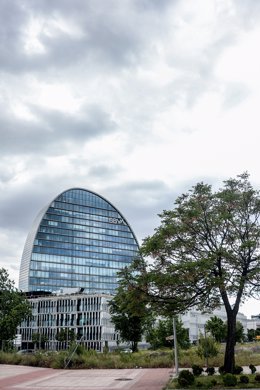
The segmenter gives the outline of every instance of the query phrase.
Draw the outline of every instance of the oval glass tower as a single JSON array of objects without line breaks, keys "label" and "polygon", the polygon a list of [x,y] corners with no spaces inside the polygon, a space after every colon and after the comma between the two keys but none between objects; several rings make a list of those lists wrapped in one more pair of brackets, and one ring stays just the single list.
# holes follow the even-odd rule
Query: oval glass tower
[{"label": "oval glass tower", "polygon": [[139,249],[137,240],[130,226],[120,212],[108,201],[96,193],[83,189],[76,188],[65,191],[59,195],[39,213],[28,235],[22,256],[19,280],[19,288],[23,291],[54,291],[72,288],[84,288],[85,293],[97,293],[114,294],[117,286],[117,272],[124,267],[129,265],[137,255]]}]

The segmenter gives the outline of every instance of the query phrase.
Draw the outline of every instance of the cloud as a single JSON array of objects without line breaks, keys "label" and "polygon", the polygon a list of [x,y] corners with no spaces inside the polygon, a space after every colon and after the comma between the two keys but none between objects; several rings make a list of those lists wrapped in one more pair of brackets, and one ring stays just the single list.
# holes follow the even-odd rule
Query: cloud
[{"label": "cloud", "polygon": [[94,105],[85,108],[82,112],[77,115],[71,115],[61,111],[46,109],[42,107],[30,106],[30,112],[36,120],[23,120],[13,116],[11,112],[7,112],[4,106],[0,107],[1,120],[0,118],[1,134],[1,138],[0,151],[2,155],[21,154],[39,154],[44,153],[48,155],[56,154],[57,155],[62,154],[70,149],[72,145],[82,145],[90,139],[115,131],[116,125],[106,112],[102,111],[100,107]]}]

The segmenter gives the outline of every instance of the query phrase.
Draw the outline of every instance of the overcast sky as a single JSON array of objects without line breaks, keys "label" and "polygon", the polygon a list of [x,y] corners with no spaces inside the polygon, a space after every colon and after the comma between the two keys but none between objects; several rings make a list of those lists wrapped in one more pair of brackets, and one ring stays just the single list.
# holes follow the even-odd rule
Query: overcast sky
[{"label": "overcast sky", "polygon": [[[245,171],[250,172],[252,185],[260,189],[259,161],[260,71],[260,1],[249,0],[17,0],[0,0],[0,154],[0,265],[8,269],[11,276],[17,283],[21,256],[27,234],[38,211],[61,192],[72,187],[86,188],[102,195],[121,211],[137,235],[139,243],[159,225],[158,212],[172,207],[177,196],[190,189],[193,184],[203,181],[219,187],[222,181]],[[260,313],[260,302],[245,304],[241,311],[248,315]]]}]

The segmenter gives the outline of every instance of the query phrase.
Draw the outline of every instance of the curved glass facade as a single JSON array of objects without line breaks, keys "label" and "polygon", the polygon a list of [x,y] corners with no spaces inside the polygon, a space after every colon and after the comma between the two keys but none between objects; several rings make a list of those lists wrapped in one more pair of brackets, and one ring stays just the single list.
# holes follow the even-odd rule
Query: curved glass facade
[{"label": "curved glass facade", "polygon": [[68,288],[84,288],[86,293],[99,293],[114,294],[117,286],[117,271],[130,264],[138,252],[138,244],[135,236],[130,226],[120,212],[110,203],[102,197],[90,191],[82,189],[69,189],[61,194],[39,213],[26,240],[20,268],[19,287],[22,291],[55,291]]}]

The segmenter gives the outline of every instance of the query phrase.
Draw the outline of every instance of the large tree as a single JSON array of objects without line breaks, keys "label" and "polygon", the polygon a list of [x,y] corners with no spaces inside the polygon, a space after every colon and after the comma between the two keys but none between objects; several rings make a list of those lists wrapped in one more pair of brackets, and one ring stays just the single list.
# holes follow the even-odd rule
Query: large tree
[{"label": "large tree", "polygon": [[259,191],[255,190],[250,183],[248,174],[245,173],[223,183],[223,187],[215,192],[210,184],[198,183],[189,192],[178,197],[172,210],[164,211],[161,215],[161,224],[155,231],[154,235],[145,239],[141,251],[146,260],[141,259],[133,264],[132,269],[126,275],[130,283],[137,284],[137,276],[146,286],[145,290],[149,293],[152,302],[159,302],[159,306],[174,313],[183,312],[194,306],[204,310],[211,310],[223,303],[227,314],[227,338],[224,362],[224,371],[233,373],[235,364],[236,322],[237,314],[241,303],[249,297],[258,297],[260,288],[260,198]]},{"label": "large tree", "polygon": [[15,338],[16,330],[18,326],[25,318],[31,314],[31,307],[24,295],[17,290],[14,286],[14,282],[9,279],[9,275],[6,269],[0,267],[0,347],[3,348],[5,343],[11,341]]}]

